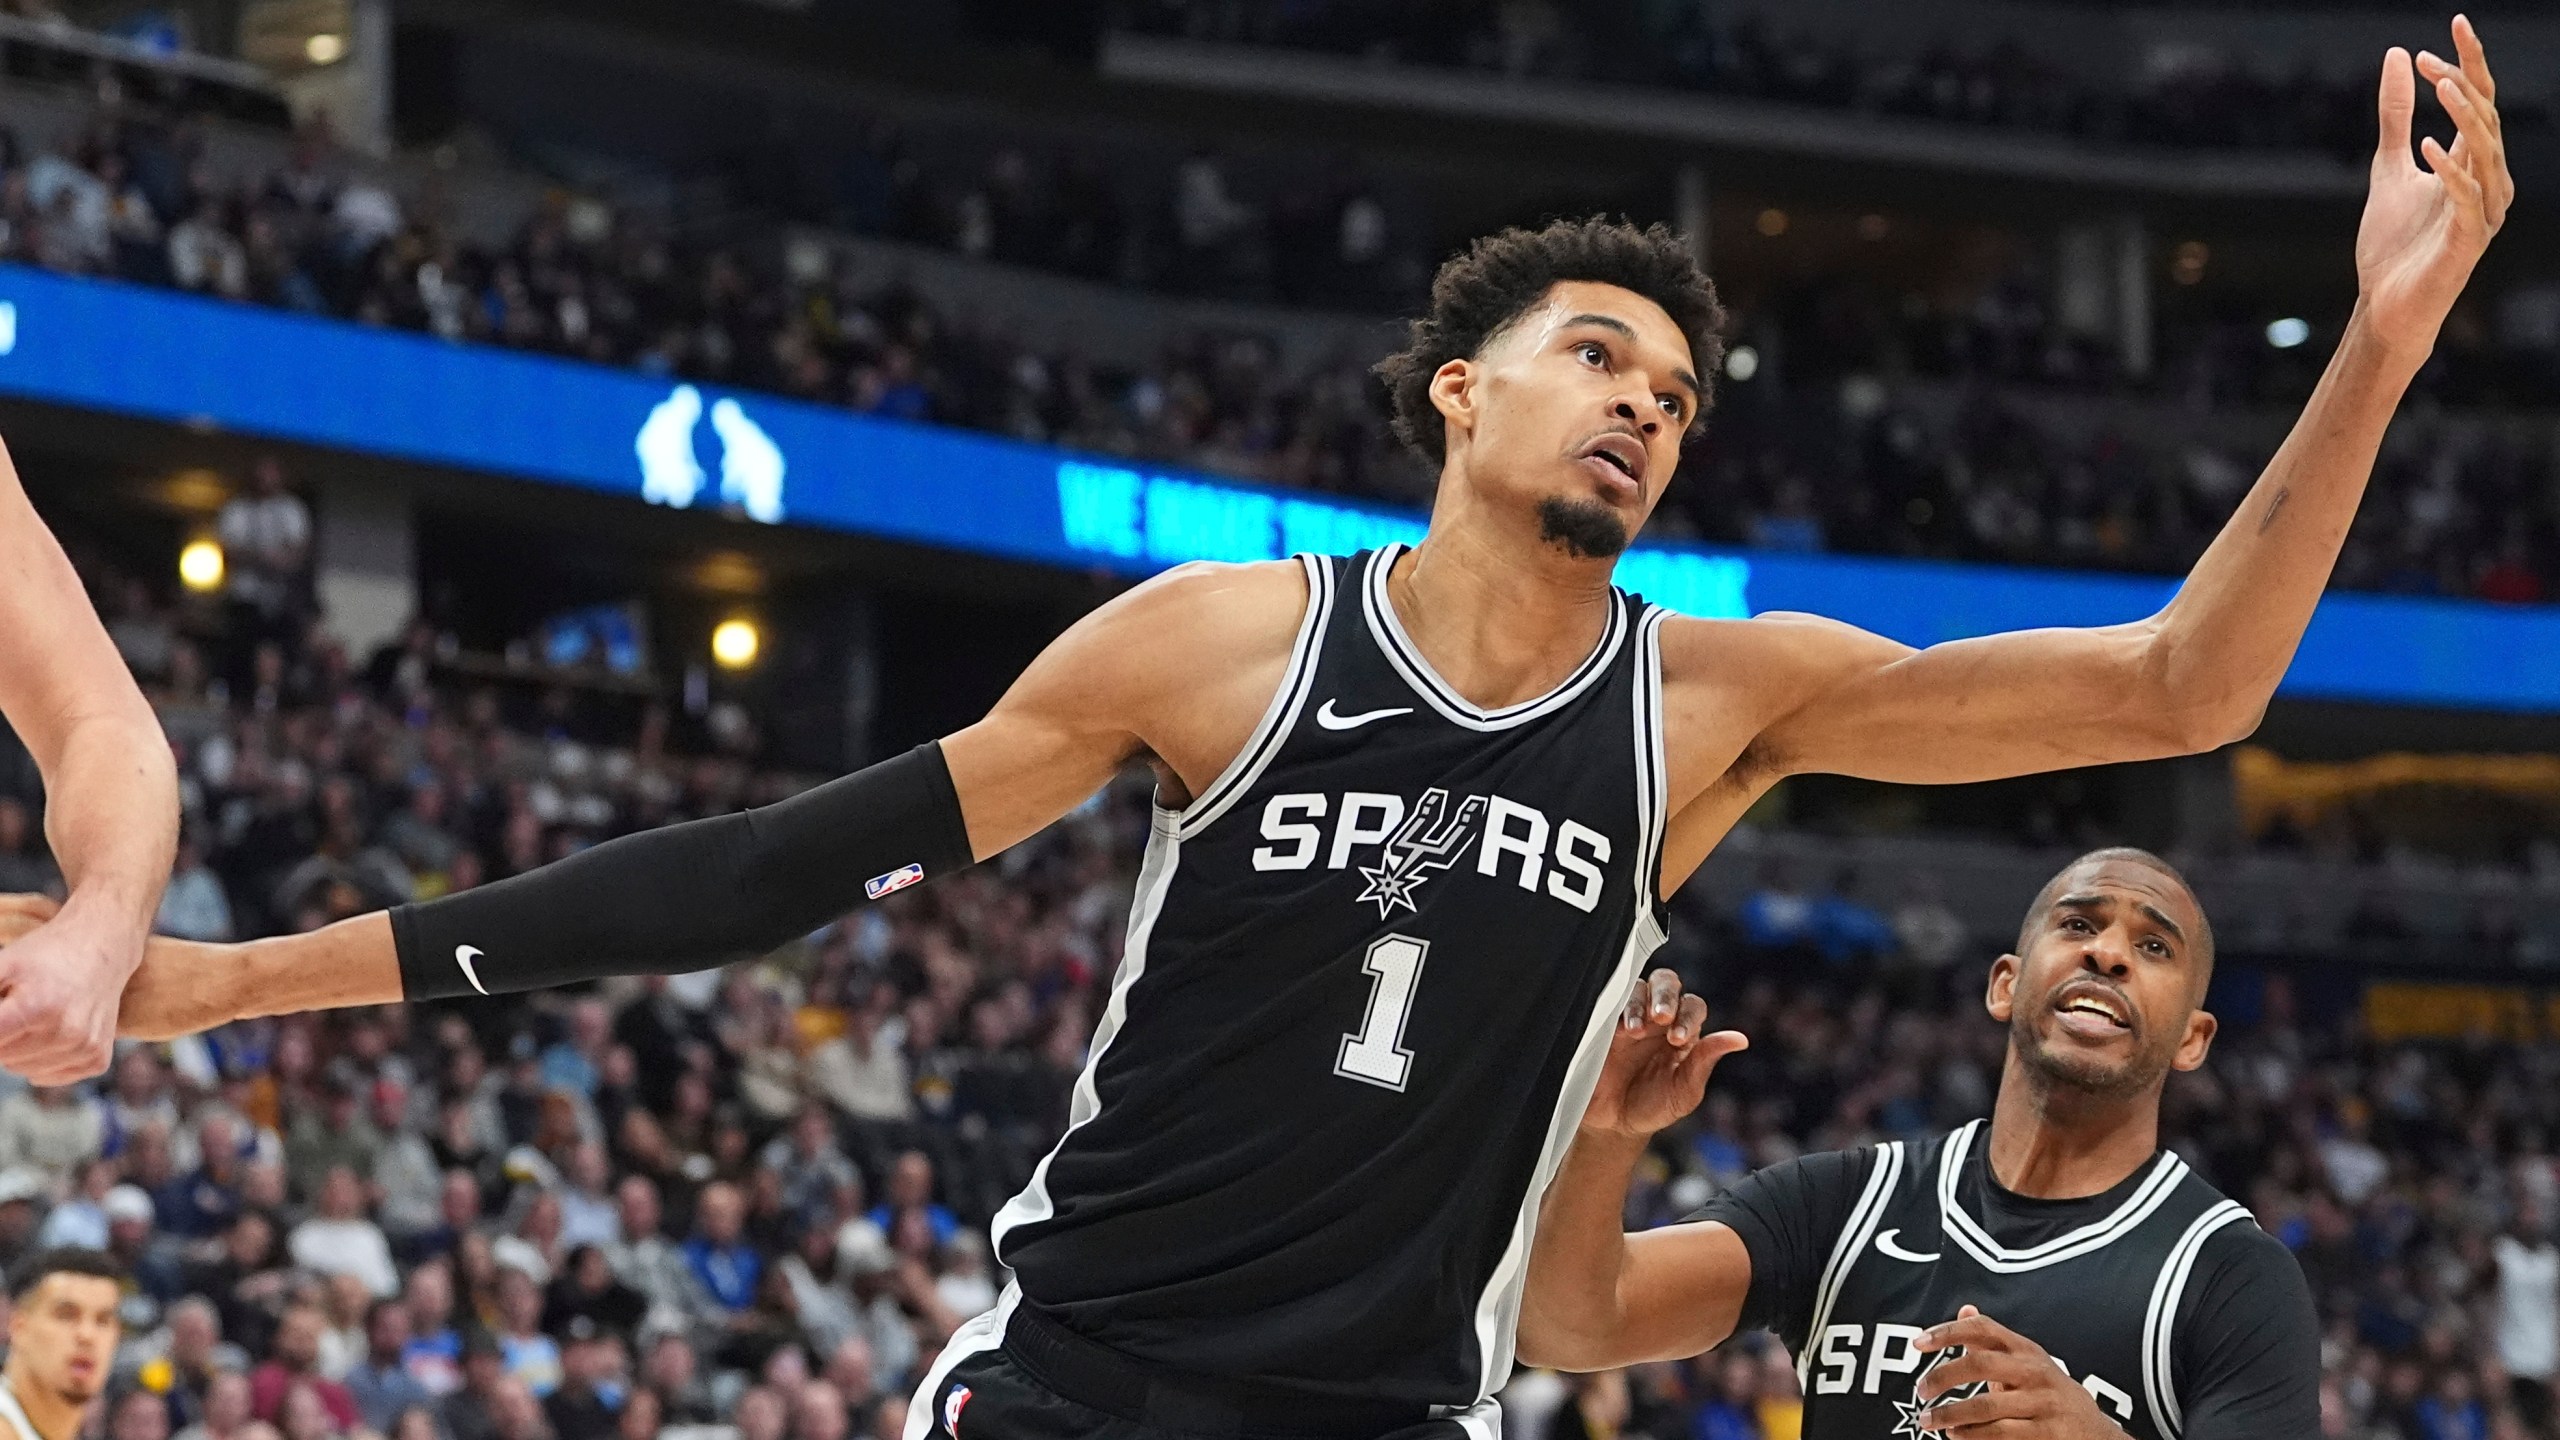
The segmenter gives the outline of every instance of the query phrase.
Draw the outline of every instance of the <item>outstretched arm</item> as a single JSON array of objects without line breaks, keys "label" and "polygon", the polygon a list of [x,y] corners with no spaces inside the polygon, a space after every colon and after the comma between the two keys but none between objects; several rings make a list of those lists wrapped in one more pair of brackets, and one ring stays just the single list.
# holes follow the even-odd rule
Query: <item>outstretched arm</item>
[{"label": "outstretched arm", "polygon": [[[1202,676],[1212,670],[1258,713],[1286,662],[1295,617],[1283,607],[1305,589],[1290,567],[1204,567],[1159,577],[1089,614],[1038,657],[985,719],[943,740],[766,808],[633,834],[503,882],[296,935],[223,946],[157,940],[123,997],[122,1034],[161,1039],[253,1015],[537,989],[610,975],[696,971],[768,951],[868,902],[995,854],[1041,829],[1099,791],[1140,748],[1181,753],[1176,776],[1204,781],[1236,751],[1249,727]],[[43,909],[43,901],[0,899],[0,945]]]},{"label": "outstretched arm", "polygon": [[[2342,339],[2299,422],[2169,605],[2147,620],[2108,628],[2039,630],[1955,642],[1918,650],[1816,617],[1776,617],[1766,637],[1788,709],[1764,729],[1750,756],[1765,775],[1822,771],[1900,782],[1954,782],[2208,750],[2251,733],[2293,656],[2352,522],[2389,419],[2512,199],[2487,58],[2467,19],[2455,22],[2460,65],[2392,49],[2379,85],[2381,133],[2356,250],[2361,295]],[[2460,130],[2451,152],[2426,139],[2422,170],[2409,149],[2417,78],[2423,75]]]},{"label": "outstretched arm", "polygon": [[1542,1204],[1523,1297],[1517,1344],[1521,1362],[1567,1370],[1593,1370],[1698,1354],[1718,1344],[1735,1330],[1753,1280],[1751,1257],[1734,1229],[1711,1221],[1625,1235],[1622,1215],[1630,1178],[1653,1133],[1695,1109],[1716,1062],[1748,1044],[1738,1032],[1705,1033],[1706,1005],[1696,996],[1683,996],[1677,975],[1661,969],[1639,984],[1613,1037],[1611,1052],[1577,1135]]},{"label": "outstretched arm", "polygon": [[0,955],[0,1066],[42,1084],[66,1084],[104,1071],[111,1054],[118,994],[140,960],[174,852],[178,813],[175,771],[167,739],[93,610],[69,562],[28,501],[5,450],[0,450],[0,635],[16,637],[0,645],[0,711],[29,748],[46,784],[48,838],[68,884],[69,901],[43,929]]}]

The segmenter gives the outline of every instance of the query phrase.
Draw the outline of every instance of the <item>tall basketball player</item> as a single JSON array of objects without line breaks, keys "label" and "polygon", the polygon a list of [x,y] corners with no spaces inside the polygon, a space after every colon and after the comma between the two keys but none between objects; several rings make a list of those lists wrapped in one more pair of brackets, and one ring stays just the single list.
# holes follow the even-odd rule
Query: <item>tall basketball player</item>
[{"label": "tall basketball player", "polygon": [[2292,1254],[2157,1142],[2165,1076],[2203,1064],[2216,1024],[2200,1007],[2214,958],[2210,926],[2182,876],[2146,852],[2108,849],[2082,857],[2053,878],[2030,907],[2015,950],[1993,964],[1985,1007],[2011,1037],[1993,1115],[1930,1143],[1808,1155],[1759,1172],[1714,1200],[1692,1223],[1621,1237],[1620,1216],[1632,1168],[1653,1133],[1695,1107],[1714,1063],[1744,1042],[1730,1031],[1701,1036],[1704,1007],[1664,971],[1619,1037],[1567,1159],[1549,1192],[1533,1252],[1518,1341],[1523,1360],[1578,1370],[1699,1354],[1741,1328],[1771,1328],[1791,1346],[1806,1385],[1805,1440],[1927,1435],[2085,1440],[2284,1440],[2320,1434],[2318,1315]]},{"label": "tall basketball player", "polygon": [[1592,221],[1491,237],[1444,267],[1409,348],[1383,365],[1405,436],[1442,470],[1427,540],[1352,557],[1184,567],[1102,606],[1040,655],[988,717],[946,739],[767,809],[629,837],[500,885],[231,951],[159,946],[126,994],[128,1032],[166,1035],[239,1015],[533,988],[619,971],[684,970],[772,947],[870,899],[998,853],[1074,808],[1135,757],[1155,766],[1160,798],[1125,951],[1060,1143],[994,1225],[1017,1286],[948,1345],[912,1410],[910,1437],[959,1422],[995,1435],[1491,1433],[1538,1204],[1600,1070],[1621,996],[1663,934],[1661,903],[1771,783],[1806,770],[1939,783],[2192,752],[2248,734],[2285,669],[2348,528],[2388,419],[2511,199],[2482,55],[2464,26],[2461,65],[2422,61],[2462,135],[2411,160],[2412,60],[2395,50],[2384,70],[2384,136],[2358,247],[2362,301],[2301,422],[2170,605],[2147,621],[1912,648],[1808,615],[1725,621],[1675,618],[1611,587],[1612,564],[1659,500],[1706,403],[1720,308],[1676,237]]},{"label": "tall basketball player", "polygon": [[176,774],[166,737],[93,609],[70,563],[29,502],[6,450],[0,450],[0,636],[0,712],[35,760],[48,800],[45,828],[69,886],[69,903],[42,931],[0,955],[0,1067],[43,1084],[66,1084],[103,1072],[111,1056],[120,994],[139,962],[173,858],[178,819]]},{"label": "tall basketball player", "polygon": [[121,1334],[122,1272],[108,1256],[95,1251],[65,1248],[41,1252],[25,1260],[11,1279],[12,1306],[6,1367],[0,1370],[0,1431],[0,1440],[72,1440],[81,1433],[85,1410],[104,1388]]}]

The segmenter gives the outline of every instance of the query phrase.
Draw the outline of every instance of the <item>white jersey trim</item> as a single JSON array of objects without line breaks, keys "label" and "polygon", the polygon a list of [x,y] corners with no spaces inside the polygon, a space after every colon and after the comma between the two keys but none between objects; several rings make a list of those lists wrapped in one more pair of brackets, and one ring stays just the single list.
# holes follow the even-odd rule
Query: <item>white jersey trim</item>
[{"label": "white jersey trim", "polygon": [[2111,1215],[2037,1246],[2014,1250],[1999,1244],[1975,1218],[1961,1208],[1957,1194],[1959,1176],[1970,1148],[1985,1122],[1977,1119],[1949,1136],[1943,1148],[1936,1182],[1943,1232],[1981,1266],[1998,1274],[2021,1273],[2054,1265],[2099,1250],[2138,1227],[2166,1202],[2189,1171],[2185,1161],[2170,1151],[2157,1156],[2144,1180]]},{"label": "white jersey trim", "polygon": [[1025,1189],[1008,1202],[990,1224],[990,1249],[1001,1263],[1005,1239],[1019,1226],[1050,1220],[1056,1211],[1045,1181],[1051,1164],[1074,1134],[1099,1114],[1098,1068],[1109,1045],[1126,1023],[1129,993],[1146,969],[1148,939],[1161,912],[1178,866],[1181,841],[1177,816],[1158,807],[1144,858],[1123,957],[1114,977],[1106,1007],[1094,1033],[1088,1059],[1072,1087],[1068,1123],[1059,1140],[1040,1161]]},{"label": "white jersey trim", "polygon": [[1183,838],[1189,838],[1216,820],[1244,795],[1277,755],[1295,726],[1313,683],[1331,613],[1334,590],[1333,563],[1323,557],[1303,554],[1296,557],[1304,570],[1308,588],[1307,610],[1300,624],[1287,668],[1254,732],[1220,776],[1192,802],[1175,813]]},{"label": "white jersey trim", "polygon": [[[1643,857],[1658,853],[1664,825],[1661,726],[1658,685],[1648,685],[1647,674],[1659,680],[1658,623],[1641,629],[1648,652],[1637,666],[1630,717],[1636,780],[1637,846],[1631,881],[1635,901],[1629,933],[1616,966],[1601,988],[1559,1092],[1539,1161],[1513,1225],[1510,1240],[1475,1309],[1475,1336],[1480,1361],[1478,1408],[1506,1382],[1514,1365],[1518,1317],[1536,1219],[1546,1192],[1562,1162],[1605,1063],[1612,1033],[1633,979],[1643,963],[1667,939],[1653,895],[1659,884]],[[1393,554],[1384,551],[1372,571],[1379,581],[1368,593],[1383,600],[1383,577]],[[1603,667],[1616,646],[1613,637],[1595,655]],[[1626,602],[1613,595],[1613,616],[1622,615]],[[1611,636],[1622,628],[1613,617]]]},{"label": "white jersey trim", "polygon": [[1800,1386],[1810,1386],[1810,1359],[1819,1348],[1840,1291],[1859,1256],[1863,1254],[1894,1193],[1905,1162],[1904,1142],[1894,1141],[1876,1146],[1876,1163],[1833,1248],[1819,1282],[1806,1343],[1801,1347],[1796,1366]]},{"label": "white jersey trim", "polygon": [[2244,1207],[2226,1198],[2193,1221],[2174,1247],[2156,1282],[2145,1315],[2143,1343],[2144,1391],[2156,1430],[2168,1440],[2177,1440],[2182,1426],[2181,1404],[2173,1383],[2173,1335],[2178,1305],[2206,1240],[2227,1225],[2252,1218]]},{"label": "white jersey trim", "polygon": [[925,1374],[911,1398],[901,1440],[926,1440],[941,1423],[938,1403],[942,1387],[963,1360],[1001,1347],[1009,1319],[1022,1298],[1018,1285],[1009,1282],[992,1309],[968,1321],[955,1330]]},{"label": "white jersey trim", "polygon": [[1409,547],[1392,543],[1374,552],[1360,581],[1364,614],[1381,654],[1414,691],[1447,720],[1470,730],[1492,731],[1510,728],[1544,716],[1567,704],[1603,677],[1624,640],[1626,603],[1613,589],[1602,636],[1583,663],[1546,695],[1496,710],[1485,710],[1469,702],[1435,672],[1405,632],[1388,595],[1387,582],[1395,562]]}]

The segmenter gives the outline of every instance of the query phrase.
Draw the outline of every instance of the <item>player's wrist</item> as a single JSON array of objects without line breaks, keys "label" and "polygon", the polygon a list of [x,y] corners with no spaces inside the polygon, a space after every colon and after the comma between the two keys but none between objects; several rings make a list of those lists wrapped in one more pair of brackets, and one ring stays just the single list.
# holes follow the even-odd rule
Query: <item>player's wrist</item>
[{"label": "player's wrist", "polygon": [[141,962],[149,936],[150,915],[136,919],[136,904],[110,884],[94,883],[75,888],[45,928],[66,943],[56,948],[62,964],[78,966],[100,981],[119,985],[131,977]]},{"label": "player's wrist", "polygon": [[2440,315],[2422,323],[2415,319],[2378,313],[2370,296],[2360,294],[2341,335],[2337,353],[2340,360],[2363,365],[2404,387],[2431,357],[2444,317]]}]

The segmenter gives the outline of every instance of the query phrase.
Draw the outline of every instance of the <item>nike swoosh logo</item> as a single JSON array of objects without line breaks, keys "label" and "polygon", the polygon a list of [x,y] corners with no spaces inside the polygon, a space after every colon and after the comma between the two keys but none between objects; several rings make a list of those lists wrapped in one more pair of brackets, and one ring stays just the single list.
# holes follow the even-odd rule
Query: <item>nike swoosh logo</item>
[{"label": "nike swoosh logo", "polygon": [[1341,715],[1335,708],[1335,701],[1329,698],[1319,709],[1316,717],[1320,726],[1328,730],[1341,731],[1354,729],[1374,721],[1412,713],[1411,707],[1386,708],[1348,716]]},{"label": "nike swoosh logo", "polygon": [[1895,1242],[1899,1232],[1898,1227],[1880,1232],[1875,1238],[1874,1247],[1880,1253],[1890,1258],[1913,1263],[1935,1263],[1942,1257],[1938,1254],[1919,1254],[1903,1248]]},{"label": "nike swoosh logo", "polygon": [[484,996],[490,995],[476,973],[472,958],[486,953],[475,947],[464,945],[455,947],[454,958],[462,972],[475,990]]}]

